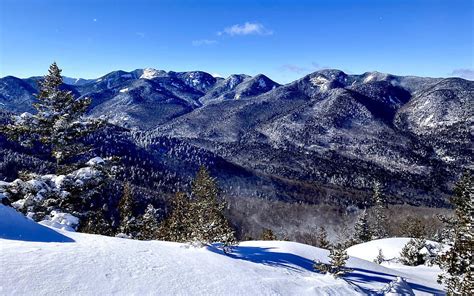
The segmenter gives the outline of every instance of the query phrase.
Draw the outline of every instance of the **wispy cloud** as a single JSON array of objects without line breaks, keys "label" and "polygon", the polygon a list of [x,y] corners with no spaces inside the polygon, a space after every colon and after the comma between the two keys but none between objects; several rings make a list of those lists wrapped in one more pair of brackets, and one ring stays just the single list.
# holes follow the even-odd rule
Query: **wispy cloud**
[{"label": "wispy cloud", "polygon": [[318,70],[323,69],[328,67],[323,67],[321,66],[317,63],[316,62],[312,62],[310,66],[301,66],[293,64],[287,64],[280,66],[281,70],[295,73],[300,74],[304,74],[312,72]]},{"label": "wispy cloud", "polygon": [[216,44],[217,42],[216,40],[202,39],[198,40],[193,40],[192,43],[193,46],[203,46]]},{"label": "wispy cloud", "polygon": [[136,35],[140,37],[140,38],[144,38],[145,37],[145,33],[143,32],[136,32]]},{"label": "wispy cloud", "polygon": [[263,25],[259,23],[246,22],[243,24],[236,24],[229,27],[226,27],[224,30],[217,33],[219,36],[224,35],[234,36],[243,35],[272,35],[273,31],[268,29]]},{"label": "wispy cloud", "polygon": [[450,75],[456,76],[470,80],[474,80],[474,69],[462,68],[460,69],[456,69],[451,72]]}]

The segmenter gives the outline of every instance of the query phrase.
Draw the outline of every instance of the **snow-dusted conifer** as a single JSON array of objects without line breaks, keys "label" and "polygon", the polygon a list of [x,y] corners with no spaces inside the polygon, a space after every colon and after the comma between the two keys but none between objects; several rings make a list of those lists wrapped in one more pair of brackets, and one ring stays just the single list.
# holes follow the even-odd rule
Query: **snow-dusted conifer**
[{"label": "snow-dusted conifer", "polygon": [[381,248],[380,250],[379,248],[378,253],[378,254],[374,260],[375,263],[380,264],[384,262],[385,261],[385,257]]},{"label": "snow-dusted conifer", "polygon": [[324,273],[328,273],[332,274],[335,278],[341,277],[352,270],[346,267],[346,262],[349,257],[345,249],[345,244],[339,243],[330,249],[329,259],[329,264],[325,264],[320,262],[315,262],[314,267],[317,271]]},{"label": "snow-dusted conifer", "polygon": [[170,200],[171,211],[167,218],[160,224],[159,231],[159,237],[164,240],[179,242],[186,242],[191,240],[193,230],[192,227],[192,221],[191,217],[192,213],[191,201],[186,193],[179,192]]},{"label": "snow-dusted conifer", "polygon": [[369,226],[368,215],[367,211],[364,208],[364,211],[359,215],[354,228],[354,238],[357,243],[361,243],[365,242],[370,241],[372,237],[372,233]]},{"label": "snow-dusted conifer", "polygon": [[135,205],[135,201],[131,187],[130,182],[125,182],[123,189],[123,193],[119,203],[120,225],[119,229],[120,233],[124,234],[127,236],[132,237],[136,236],[138,229],[138,222],[135,217],[134,213]]},{"label": "snow-dusted conifer", "polygon": [[373,200],[373,207],[371,212],[372,214],[372,235],[373,235],[372,239],[379,239],[387,237],[387,232],[386,228],[387,224],[387,219],[385,213],[386,201],[384,196],[381,190],[381,186],[379,182],[376,182],[374,186],[374,190],[372,198]]},{"label": "snow-dusted conifer", "polygon": [[141,219],[141,223],[140,232],[139,230],[138,238],[144,240],[150,240],[157,239],[158,237],[158,231],[159,227],[158,220],[158,213],[157,209],[154,208],[152,204],[148,204],[148,205]]},{"label": "snow-dusted conifer", "polygon": [[63,83],[61,71],[55,62],[50,67],[48,73],[43,80],[39,82],[39,92],[37,96],[38,102],[33,105],[38,112],[35,114],[24,113],[13,118],[13,122],[2,128],[2,131],[8,135],[10,139],[17,140],[20,144],[30,146],[36,143],[41,143],[43,148],[56,160],[56,171],[65,172],[71,171],[74,167],[70,167],[65,164],[70,164],[70,159],[86,152],[90,149],[78,140],[100,127],[102,123],[98,120],[85,120],[83,116],[91,101],[89,98],[76,99],[71,91],[64,90],[60,88]]},{"label": "snow-dusted conifer", "polygon": [[327,249],[330,247],[330,243],[327,237],[327,233],[325,228],[321,226],[320,225],[316,238],[317,247],[324,248],[322,249]]},{"label": "snow-dusted conifer", "polygon": [[416,266],[424,264],[426,261],[426,254],[422,252],[422,249],[426,247],[426,240],[422,239],[418,239],[410,239],[408,243],[402,248],[400,255],[400,262],[405,265],[412,266]]},{"label": "snow-dusted conifer", "polygon": [[455,216],[451,219],[443,219],[447,222],[452,234],[448,244],[450,248],[445,252],[440,254],[438,261],[443,272],[439,277],[438,282],[445,284],[449,295],[471,295],[474,290],[474,264],[473,260],[474,240],[474,234],[473,230],[474,224],[474,177],[468,172],[466,172],[456,186],[454,195],[450,200],[455,210]]},{"label": "snow-dusted conifer", "polygon": [[230,226],[228,221],[224,215],[224,211],[226,206],[225,202],[219,199],[218,194],[218,188],[215,179],[211,177],[207,169],[202,165],[192,183],[192,193],[194,200],[192,204],[192,212],[193,216],[192,223],[193,231],[192,240],[202,244],[207,244],[215,242],[220,242],[224,244],[224,246],[229,246],[235,243],[235,238],[233,229]]}]

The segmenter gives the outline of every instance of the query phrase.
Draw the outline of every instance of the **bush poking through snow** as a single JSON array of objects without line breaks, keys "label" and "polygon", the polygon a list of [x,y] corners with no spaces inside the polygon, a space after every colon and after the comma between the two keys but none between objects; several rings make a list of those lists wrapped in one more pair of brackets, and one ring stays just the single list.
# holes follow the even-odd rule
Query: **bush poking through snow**
[{"label": "bush poking through snow", "polygon": [[378,253],[377,257],[374,260],[375,263],[380,264],[386,261],[385,256],[383,254],[382,249],[380,249],[379,248]]},{"label": "bush poking through snow", "polygon": [[403,248],[400,254],[400,262],[405,265],[412,266],[416,266],[420,265],[425,264],[426,260],[426,253],[427,252],[423,252],[423,248],[426,251],[426,240],[422,239],[411,239]]},{"label": "bush poking through snow", "polygon": [[332,274],[335,278],[341,277],[352,270],[346,267],[346,262],[349,257],[346,252],[344,244],[338,244],[331,248],[329,256],[330,259],[328,264],[323,263],[319,261],[316,261],[313,266],[319,272]]},{"label": "bush poking through snow", "polygon": [[270,229],[264,228],[261,233],[260,238],[262,240],[270,241],[271,240],[277,240],[277,238],[273,231]]}]

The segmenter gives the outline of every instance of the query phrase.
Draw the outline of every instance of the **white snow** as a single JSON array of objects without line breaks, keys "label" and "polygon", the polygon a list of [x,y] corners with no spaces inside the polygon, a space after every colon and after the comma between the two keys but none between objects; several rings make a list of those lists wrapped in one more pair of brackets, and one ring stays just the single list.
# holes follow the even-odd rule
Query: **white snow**
[{"label": "white snow", "polygon": [[46,219],[41,221],[40,223],[47,226],[65,230],[70,231],[75,231],[76,228],[79,224],[79,219],[71,214],[59,212],[54,210],[51,213],[51,217],[47,217]]},{"label": "white snow", "polygon": [[151,68],[146,68],[143,70],[143,74],[140,77],[140,79],[152,79],[158,77],[159,73],[159,71],[155,69]]},{"label": "white snow", "polygon": [[265,88],[266,87],[266,83],[264,79],[259,79],[258,83],[260,88]]},{"label": "white snow", "polygon": [[129,91],[129,88],[125,88],[118,91],[121,93],[124,93]]},{"label": "white snow", "polygon": [[275,241],[259,241],[243,242],[226,256],[218,247],[196,248],[177,243],[158,241],[141,241],[54,230],[29,220],[11,208],[0,205],[0,294],[11,295],[216,295],[364,295],[381,291],[390,282],[406,281],[406,286],[417,295],[443,294],[437,285],[406,272],[397,271],[354,257],[349,259],[348,266],[355,270],[342,279],[314,272],[312,267],[314,259],[327,262],[328,251],[299,243]]},{"label": "white snow", "polygon": [[[376,240],[371,241],[353,246],[347,249],[348,255],[360,258],[369,261],[373,261],[377,257],[379,249],[381,249],[385,258],[388,260],[392,260],[398,258],[402,249],[410,240],[410,238],[402,238],[387,238]],[[427,241],[427,243],[435,246],[440,245],[433,241]]]}]

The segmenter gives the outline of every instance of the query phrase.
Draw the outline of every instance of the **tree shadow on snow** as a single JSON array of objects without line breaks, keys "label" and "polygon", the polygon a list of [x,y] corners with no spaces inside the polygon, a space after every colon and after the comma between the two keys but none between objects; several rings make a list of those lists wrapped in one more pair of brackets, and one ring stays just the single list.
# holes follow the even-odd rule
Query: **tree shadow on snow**
[{"label": "tree shadow on snow", "polygon": [[[237,246],[232,248],[232,252],[225,254],[227,256],[231,258],[242,260],[265,265],[285,268],[294,271],[308,270],[314,272],[313,261],[303,257],[294,254],[288,253],[273,252],[271,247],[266,248],[260,247]],[[208,250],[212,251],[212,252],[224,255],[224,252],[220,249],[218,244],[214,245],[208,246]]]},{"label": "tree shadow on snow", "polygon": [[[353,271],[347,274],[344,278],[347,281],[363,290],[366,293],[376,295],[376,291],[370,290],[364,287],[359,286],[358,284],[365,284],[376,283],[387,284],[392,281],[396,279],[396,276],[389,274],[366,269],[350,267]],[[432,295],[446,295],[443,291],[426,286],[414,283],[410,279],[406,279],[406,280],[411,288],[418,291],[428,293]]]},{"label": "tree shadow on snow", "polygon": [[[314,262],[304,257],[289,253],[273,252],[271,247],[264,248],[260,247],[237,246],[232,248],[232,251],[226,254],[222,250],[219,243],[207,247],[208,250],[232,258],[270,266],[281,267],[298,272],[305,270],[317,273],[313,268]],[[377,291],[364,287],[364,284],[376,283],[385,285],[396,279],[396,275],[360,268],[352,268],[353,271],[343,277],[347,282],[355,286],[368,295],[377,295]],[[414,283],[407,279],[411,289],[435,295],[446,295],[443,291],[426,286]]]}]

